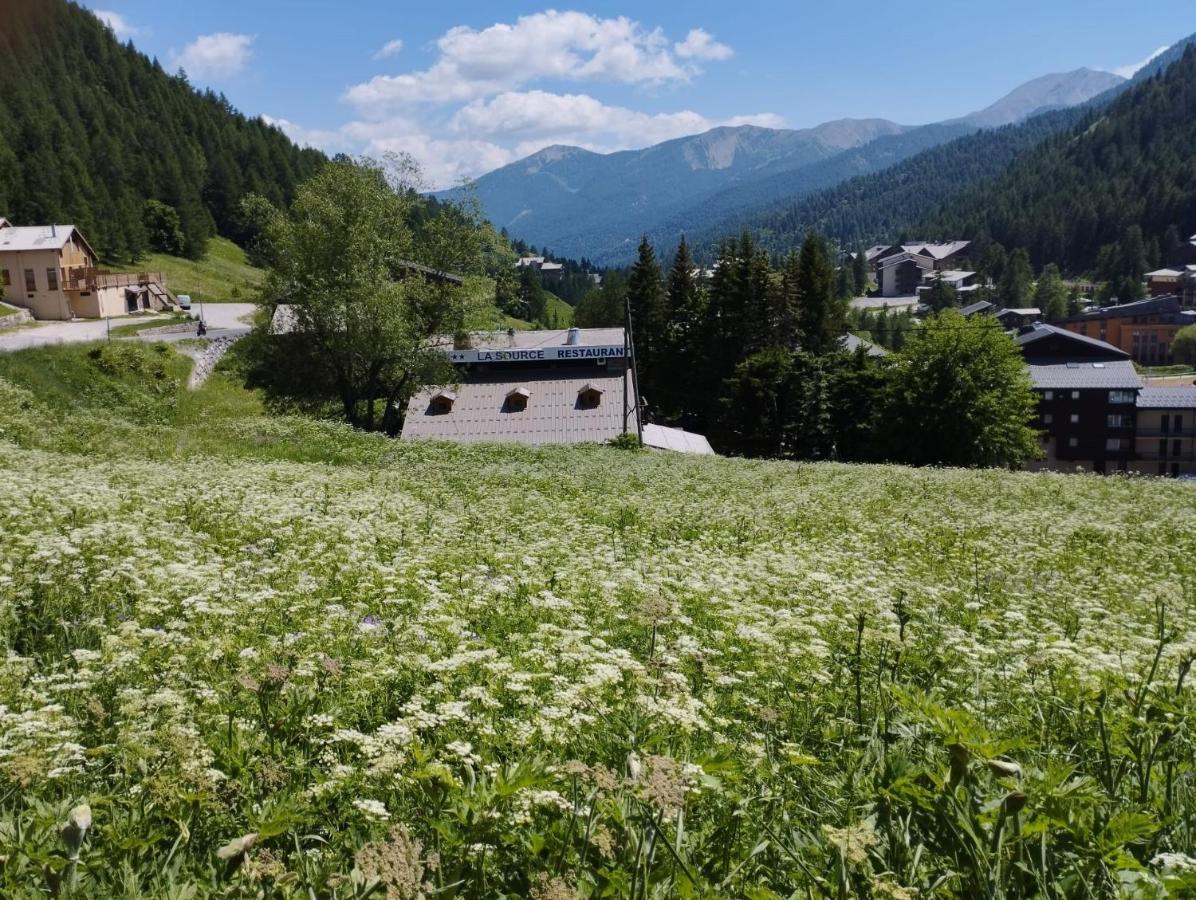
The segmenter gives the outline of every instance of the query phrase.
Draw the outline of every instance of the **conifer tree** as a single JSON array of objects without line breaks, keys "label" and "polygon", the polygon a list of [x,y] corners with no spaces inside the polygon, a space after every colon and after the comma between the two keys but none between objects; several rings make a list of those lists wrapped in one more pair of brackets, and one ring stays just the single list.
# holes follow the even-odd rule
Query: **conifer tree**
[{"label": "conifer tree", "polygon": [[1003,268],[998,289],[998,297],[1001,305],[1007,308],[1025,308],[1030,305],[1033,285],[1033,273],[1028,252],[1023,248],[1017,248],[1009,257]]},{"label": "conifer tree", "polygon": [[822,355],[837,348],[844,330],[843,306],[835,296],[833,271],[825,239],[812,231],[806,237],[801,249],[797,272],[798,302],[798,326],[801,333],[803,349],[815,355]]},{"label": "conifer tree", "polygon": [[852,262],[856,296],[864,296],[869,288],[870,275],[864,245],[858,244]]},{"label": "conifer tree", "polygon": [[943,279],[941,271],[934,276],[931,285],[930,290],[926,292],[926,302],[933,310],[938,311],[955,306],[957,302],[957,292],[953,285]]},{"label": "conifer tree", "polygon": [[1062,279],[1059,268],[1055,263],[1047,265],[1041,273],[1036,287],[1034,296],[1035,304],[1048,322],[1055,321],[1063,318],[1067,315],[1068,297],[1067,289]]},{"label": "conifer tree", "polygon": [[658,378],[661,356],[667,340],[667,310],[661,270],[652,244],[645,235],[640,242],[636,263],[632,267],[628,281],[627,299],[631,315],[635,347],[637,369],[641,392],[651,399],[659,388]]}]

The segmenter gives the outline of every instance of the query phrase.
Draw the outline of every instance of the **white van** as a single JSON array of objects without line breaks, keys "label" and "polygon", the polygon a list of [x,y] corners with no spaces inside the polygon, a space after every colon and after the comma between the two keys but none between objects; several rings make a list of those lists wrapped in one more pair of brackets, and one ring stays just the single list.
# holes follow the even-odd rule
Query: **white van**
[{"label": "white van", "polygon": [[181,309],[189,311],[192,305],[190,295],[178,295],[177,300],[178,304]]}]

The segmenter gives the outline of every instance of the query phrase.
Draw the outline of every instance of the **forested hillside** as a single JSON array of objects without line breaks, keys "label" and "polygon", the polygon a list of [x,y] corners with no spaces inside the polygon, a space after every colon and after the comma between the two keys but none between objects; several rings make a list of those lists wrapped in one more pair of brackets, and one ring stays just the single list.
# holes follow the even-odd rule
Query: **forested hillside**
[{"label": "forested hillside", "polygon": [[147,201],[156,200],[177,212],[181,240],[175,249],[192,258],[201,256],[207,239],[217,233],[242,242],[246,236],[237,209],[242,196],[253,191],[280,205],[290,200],[296,184],[313,173],[325,159],[318,151],[298,148],[278,130],[237,113],[223,96],[199,91],[129,45],[123,46],[96,17],[67,0],[4,0],[0,28],[0,213],[19,224],[66,222],[77,224],[104,258],[113,262],[136,259],[149,248]]},{"label": "forested hillside", "polygon": [[1183,57],[1166,71],[1133,88],[1102,113],[1092,113],[1070,130],[1057,134],[1009,166],[998,178],[965,191],[955,202],[926,220],[926,233],[989,236],[1007,246],[1025,246],[1036,263],[1054,262],[1073,272],[1104,269],[1108,260],[1131,250],[1141,259],[1136,268],[1157,262],[1169,243],[1196,230],[1196,47],[1189,47]]},{"label": "forested hillside", "polygon": [[[1011,161],[1040,144],[1043,140],[1083,119],[1086,113],[1079,107],[1046,113],[1018,124],[972,134],[925,151],[884,170],[854,178],[829,189],[774,208],[768,214],[728,224],[731,230],[751,229],[762,246],[780,253],[800,242],[807,230],[819,230],[845,247],[900,239],[914,222],[926,217],[974,183],[998,175]],[[927,232],[928,240],[938,232]]]}]

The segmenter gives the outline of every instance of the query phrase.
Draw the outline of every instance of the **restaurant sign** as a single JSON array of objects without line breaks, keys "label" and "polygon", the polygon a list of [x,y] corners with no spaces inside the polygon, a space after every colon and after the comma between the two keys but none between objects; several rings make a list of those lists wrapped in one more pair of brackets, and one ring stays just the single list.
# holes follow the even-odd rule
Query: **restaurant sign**
[{"label": "restaurant sign", "polygon": [[524,348],[494,349],[453,350],[448,352],[450,362],[457,364],[484,363],[572,361],[595,361],[622,358],[627,354],[624,345],[609,345],[581,346],[567,345],[559,346]]}]

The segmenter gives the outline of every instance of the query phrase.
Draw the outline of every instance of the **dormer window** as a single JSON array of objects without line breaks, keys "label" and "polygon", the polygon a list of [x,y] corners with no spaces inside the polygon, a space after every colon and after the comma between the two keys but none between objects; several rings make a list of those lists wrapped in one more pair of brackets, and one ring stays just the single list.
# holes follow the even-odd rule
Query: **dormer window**
[{"label": "dormer window", "polygon": [[444,415],[450,413],[456,398],[456,394],[451,391],[442,391],[433,396],[429,404],[428,412],[432,415]]},{"label": "dormer window", "polygon": [[585,409],[591,409],[596,408],[600,405],[603,393],[602,389],[598,388],[588,383],[581,387],[578,393],[578,407]]},{"label": "dormer window", "polygon": [[526,410],[529,399],[531,395],[529,390],[524,387],[519,387],[509,392],[506,396],[504,406],[504,411],[509,412],[522,412]]}]

